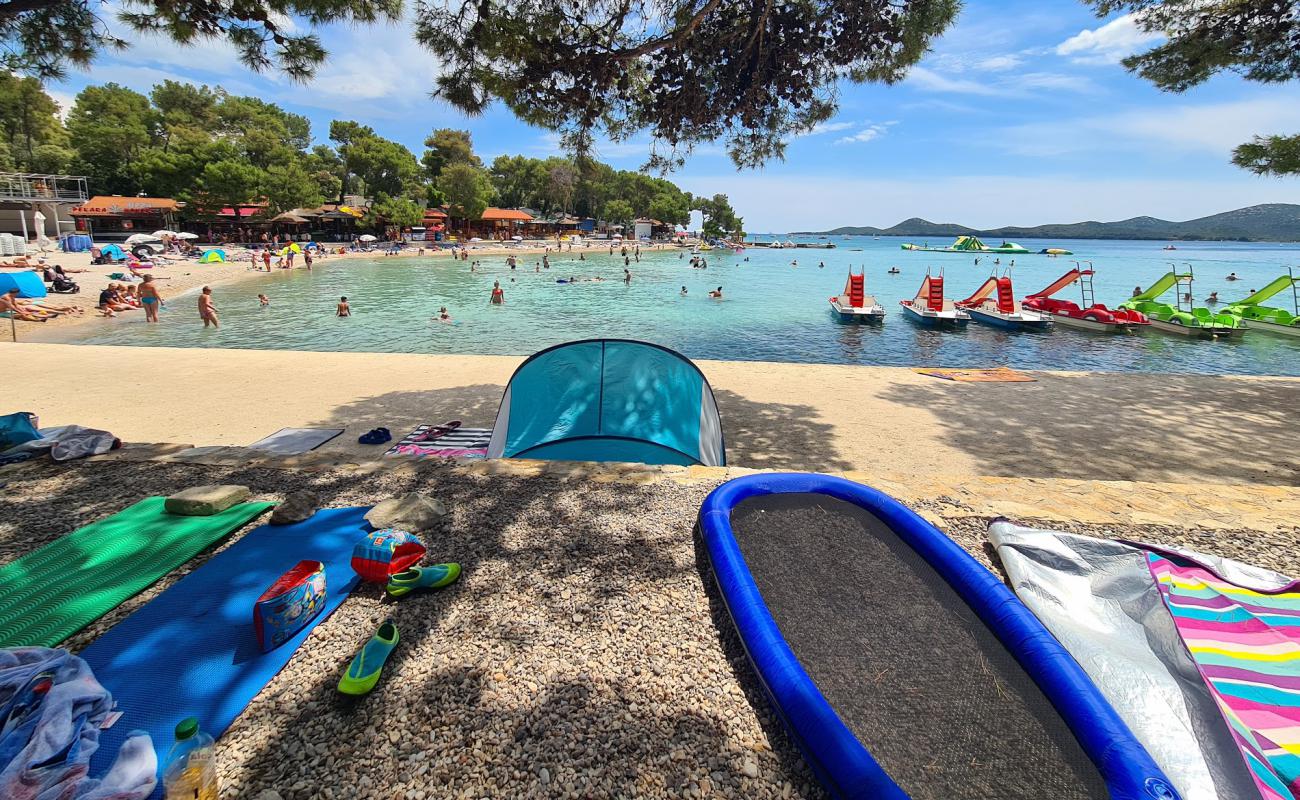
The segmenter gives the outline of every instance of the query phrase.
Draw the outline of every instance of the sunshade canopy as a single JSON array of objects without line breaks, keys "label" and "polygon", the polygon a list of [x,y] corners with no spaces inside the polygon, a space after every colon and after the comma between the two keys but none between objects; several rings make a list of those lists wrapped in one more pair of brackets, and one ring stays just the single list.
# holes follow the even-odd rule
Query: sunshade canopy
[{"label": "sunshade canopy", "polygon": [[675,351],[653,344],[631,340],[597,339],[557,345],[534,354],[515,371],[503,398],[488,451],[490,457],[716,466],[725,465],[725,448],[716,402],[705,376],[690,360]]}]

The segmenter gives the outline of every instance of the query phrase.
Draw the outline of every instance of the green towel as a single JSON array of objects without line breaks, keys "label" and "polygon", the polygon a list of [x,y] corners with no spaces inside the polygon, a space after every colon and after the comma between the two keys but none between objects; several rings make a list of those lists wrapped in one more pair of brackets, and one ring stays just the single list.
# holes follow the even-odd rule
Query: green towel
[{"label": "green towel", "polygon": [[178,516],[164,511],[164,497],[149,497],[104,520],[88,525],[0,568],[0,647],[55,645],[152,584],[178,566],[266,511],[274,504],[263,502],[239,504],[212,516]]}]

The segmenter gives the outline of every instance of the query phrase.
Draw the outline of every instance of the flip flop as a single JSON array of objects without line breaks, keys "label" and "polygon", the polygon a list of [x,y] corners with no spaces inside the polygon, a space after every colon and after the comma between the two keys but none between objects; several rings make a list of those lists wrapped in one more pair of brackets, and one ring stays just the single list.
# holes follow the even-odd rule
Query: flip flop
[{"label": "flip flop", "polygon": [[461,574],[461,566],[457,563],[443,563],[424,567],[414,567],[390,576],[386,591],[392,597],[401,597],[417,589],[435,589],[442,588],[455,582]]},{"label": "flip flop", "polygon": [[460,427],[462,423],[460,420],[453,420],[434,427],[430,428],[408,440],[411,442],[423,442],[435,440],[444,436]]},{"label": "flip flop", "polygon": [[369,693],[378,681],[386,660],[398,643],[398,630],[391,620],[383,623],[372,638],[366,643],[353,659],[338,685],[338,692],[345,694],[359,696]]},{"label": "flip flop", "polygon": [[392,436],[386,428],[377,428],[359,437],[358,442],[364,444],[380,444],[391,440]]}]

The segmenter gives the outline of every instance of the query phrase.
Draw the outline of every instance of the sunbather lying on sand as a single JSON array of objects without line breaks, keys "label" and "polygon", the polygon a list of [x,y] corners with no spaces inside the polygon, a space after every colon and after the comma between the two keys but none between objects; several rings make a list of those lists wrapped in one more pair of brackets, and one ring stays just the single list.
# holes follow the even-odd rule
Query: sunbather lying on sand
[{"label": "sunbather lying on sand", "polygon": [[35,313],[20,305],[18,298],[19,290],[14,288],[0,296],[0,313],[7,312],[13,314],[16,319],[26,321],[44,321],[56,315],[51,313]]}]

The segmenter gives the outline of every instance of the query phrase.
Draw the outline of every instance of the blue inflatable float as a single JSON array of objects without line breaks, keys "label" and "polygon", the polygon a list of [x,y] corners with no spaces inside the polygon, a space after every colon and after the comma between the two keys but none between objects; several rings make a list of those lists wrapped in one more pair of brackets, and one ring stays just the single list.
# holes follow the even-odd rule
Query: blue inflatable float
[{"label": "blue inflatable float", "polygon": [[700,528],[722,601],[765,693],[819,781],[833,797],[893,800],[942,798],[1178,800],[1167,779],[1075,661],[1003,583],[954,542],[908,508],[877,490],[841,478],[810,474],[760,474],[732,480],[709,494],[700,511]]}]

